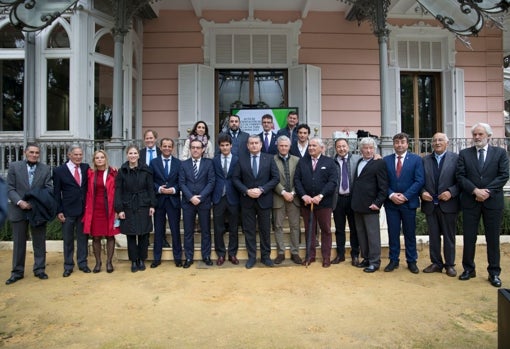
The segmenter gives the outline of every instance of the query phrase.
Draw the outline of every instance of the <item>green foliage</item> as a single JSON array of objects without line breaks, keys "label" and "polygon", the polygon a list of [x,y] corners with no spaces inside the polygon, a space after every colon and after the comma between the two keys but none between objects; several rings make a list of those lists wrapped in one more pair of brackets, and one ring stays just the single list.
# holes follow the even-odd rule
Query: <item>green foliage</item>
[{"label": "green foliage", "polygon": [[[61,240],[62,238],[61,224],[58,219],[54,219],[54,220],[47,224],[47,229],[46,240]],[[2,229],[0,229],[0,241],[12,241],[12,231],[10,222],[7,220]]]}]

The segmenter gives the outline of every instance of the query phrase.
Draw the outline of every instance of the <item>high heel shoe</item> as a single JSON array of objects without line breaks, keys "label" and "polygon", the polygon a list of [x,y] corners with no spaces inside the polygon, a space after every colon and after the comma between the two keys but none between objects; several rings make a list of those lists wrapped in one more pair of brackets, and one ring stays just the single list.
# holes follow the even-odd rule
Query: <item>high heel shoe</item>
[{"label": "high heel shoe", "polygon": [[114,268],[111,262],[107,262],[106,269],[107,273],[112,273],[114,270]]},{"label": "high heel shoe", "polygon": [[100,262],[98,263],[96,263],[95,267],[93,269],[93,273],[99,273],[101,270],[102,263]]}]

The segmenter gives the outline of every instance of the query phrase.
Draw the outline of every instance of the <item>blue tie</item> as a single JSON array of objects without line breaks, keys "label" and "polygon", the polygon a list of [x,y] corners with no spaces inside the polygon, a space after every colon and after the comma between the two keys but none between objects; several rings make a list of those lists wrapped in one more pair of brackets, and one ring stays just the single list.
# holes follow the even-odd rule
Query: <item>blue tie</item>
[{"label": "blue tie", "polygon": [[198,171],[197,160],[193,160],[193,167],[194,177],[197,178],[198,176]]},{"label": "blue tie", "polygon": [[154,157],[153,155],[154,149],[149,149],[149,164],[151,160],[152,161]]},{"label": "blue tie", "polygon": [[258,170],[257,167],[257,156],[253,156],[252,159],[252,168],[253,176],[256,177],[257,177]]},{"label": "blue tie", "polygon": [[341,186],[344,192],[347,191],[349,182],[348,175],[348,170],[345,156],[343,159],[342,157],[342,165],[341,182]]},{"label": "blue tie", "polygon": [[165,175],[165,179],[167,179],[169,175],[169,160],[171,159],[164,159],[165,163],[164,168]]}]

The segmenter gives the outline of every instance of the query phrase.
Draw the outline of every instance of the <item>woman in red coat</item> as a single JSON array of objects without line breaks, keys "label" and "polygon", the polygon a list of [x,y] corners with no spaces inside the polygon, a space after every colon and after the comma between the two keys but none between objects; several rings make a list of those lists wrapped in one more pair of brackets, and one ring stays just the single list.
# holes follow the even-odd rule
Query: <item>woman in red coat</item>
[{"label": "woman in red coat", "polygon": [[96,262],[93,272],[97,273],[101,271],[101,240],[104,236],[107,241],[107,257],[106,272],[111,273],[114,269],[112,263],[115,245],[115,235],[120,232],[118,225],[116,222],[117,217],[114,208],[115,178],[117,174],[117,170],[109,167],[107,154],[104,150],[99,150],[94,153],[93,160],[93,166],[88,171],[88,186],[87,190],[85,212],[83,220],[84,226],[83,230],[85,234],[90,234],[93,239],[93,250]]}]

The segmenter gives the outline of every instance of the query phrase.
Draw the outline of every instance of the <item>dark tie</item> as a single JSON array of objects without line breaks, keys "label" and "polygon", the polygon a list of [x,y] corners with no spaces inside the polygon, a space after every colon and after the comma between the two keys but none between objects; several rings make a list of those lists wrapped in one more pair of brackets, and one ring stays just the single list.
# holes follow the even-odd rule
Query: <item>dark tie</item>
[{"label": "dark tie", "polygon": [[269,148],[269,145],[268,134],[266,131],[265,135],[264,144],[266,152],[268,152]]},{"label": "dark tie", "polygon": [[479,169],[482,170],[484,165],[484,153],[485,149],[481,148],[483,149],[479,149],[479,158],[478,156]]},{"label": "dark tie", "polygon": [[228,159],[225,155],[223,163],[223,170],[225,178],[226,178],[228,173],[227,160]]},{"label": "dark tie", "polygon": [[400,177],[401,172],[402,168],[402,156],[398,155],[400,156],[397,156],[398,159],[396,167],[396,176],[399,177]]},{"label": "dark tie", "polygon": [[349,184],[348,172],[346,158],[342,158],[342,163],[341,186],[343,191],[345,192],[348,190]]},{"label": "dark tie", "polygon": [[171,159],[164,159],[165,163],[164,168],[165,175],[165,179],[167,179],[169,175],[169,160]]},{"label": "dark tie", "polygon": [[257,165],[257,156],[252,156],[252,168],[253,176],[256,177],[257,177],[258,172]]},{"label": "dark tie", "polygon": [[198,168],[197,161],[199,160],[193,160],[193,167],[194,177],[197,178],[198,176]]},{"label": "dark tie", "polygon": [[291,185],[289,163],[289,159],[288,157],[286,158],[282,158],[282,159],[284,166],[285,184],[285,190],[286,192],[290,192],[291,190]]}]

